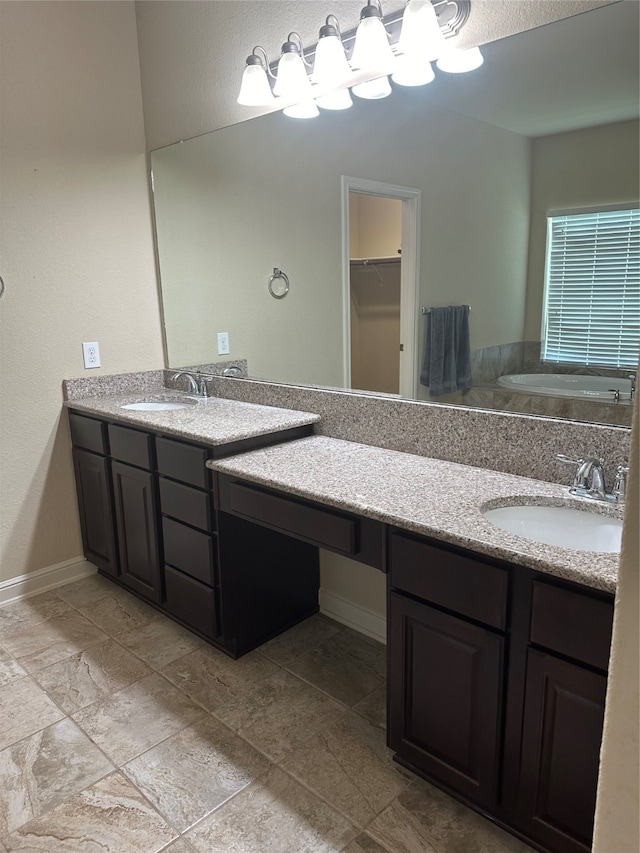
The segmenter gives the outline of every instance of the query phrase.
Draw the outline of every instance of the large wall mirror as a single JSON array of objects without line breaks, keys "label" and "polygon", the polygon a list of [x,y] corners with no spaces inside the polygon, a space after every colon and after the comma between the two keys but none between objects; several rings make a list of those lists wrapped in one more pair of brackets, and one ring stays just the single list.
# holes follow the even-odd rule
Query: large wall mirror
[{"label": "large wall mirror", "polygon": [[[273,113],[152,152],[151,160],[168,367],[206,366],[225,360],[247,359],[249,376],[278,382],[395,393],[394,386],[377,387],[371,376],[382,347],[347,353],[370,323],[377,329],[397,323],[415,339],[400,355],[400,364],[410,358],[409,382],[397,390],[421,400],[433,399],[418,380],[424,337],[424,308],[470,304],[472,389],[435,400],[620,425],[630,424],[629,384],[616,399],[612,390],[634,371],[540,363],[547,211],[636,204],[639,196],[638,150],[638,2],[621,1],[484,46],[485,65],[469,75],[442,75],[423,89],[397,89],[385,101],[356,101],[352,109],[304,122]],[[602,395],[588,390],[584,398],[498,386],[499,375],[559,373],[604,375]],[[375,204],[386,191],[347,193],[348,182],[415,193],[419,201],[417,221],[392,209],[386,234],[374,240],[387,218]],[[410,318],[398,302],[402,273],[414,262],[417,271]],[[284,298],[274,298],[267,287],[275,268],[287,274],[290,289]],[[218,332],[229,333],[229,354],[218,355]],[[392,356],[382,358],[389,374]],[[416,227],[416,241],[406,230]]]}]

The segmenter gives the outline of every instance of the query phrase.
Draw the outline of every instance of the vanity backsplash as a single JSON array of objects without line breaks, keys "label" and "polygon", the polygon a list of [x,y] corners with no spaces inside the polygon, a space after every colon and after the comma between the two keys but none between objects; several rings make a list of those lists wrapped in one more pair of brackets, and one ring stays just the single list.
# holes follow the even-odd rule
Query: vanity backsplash
[{"label": "vanity backsplash", "polygon": [[[316,434],[542,480],[571,485],[573,468],[556,460],[556,454],[603,457],[607,484],[613,482],[617,465],[628,459],[631,433],[625,428],[434,404],[426,404],[392,397],[294,386],[258,381],[211,376],[206,382],[211,396],[320,414],[322,420],[314,426]],[[66,380],[64,384],[65,400],[122,393],[128,391],[145,394],[159,393],[166,387],[185,389],[171,379],[175,371],[161,370]]]}]

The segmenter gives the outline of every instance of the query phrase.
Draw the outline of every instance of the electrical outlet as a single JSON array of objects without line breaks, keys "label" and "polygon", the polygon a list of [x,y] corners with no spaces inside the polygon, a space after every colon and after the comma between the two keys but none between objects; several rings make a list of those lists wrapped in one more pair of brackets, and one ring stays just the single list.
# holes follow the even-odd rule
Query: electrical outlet
[{"label": "electrical outlet", "polygon": [[225,354],[229,354],[230,350],[229,345],[229,336],[228,332],[217,332],[217,338],[218,354],[221,355]]},{"label": "electrical outlet", "polygon": [[99,347],[98,342],[83,342],[82,345],[84,365],[85,369],[96,368],[101,367]]}]

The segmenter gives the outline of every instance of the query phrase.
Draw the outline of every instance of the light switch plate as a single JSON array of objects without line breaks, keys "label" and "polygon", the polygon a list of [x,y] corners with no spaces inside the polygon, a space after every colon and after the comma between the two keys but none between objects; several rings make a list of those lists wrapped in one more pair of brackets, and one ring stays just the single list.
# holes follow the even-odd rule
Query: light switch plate
[{"label": "light switch plate", "polygon": [[101,367],[99,347],[98,342],[83,342],[82,345],[84,365],[85,369],[96,368]]}]

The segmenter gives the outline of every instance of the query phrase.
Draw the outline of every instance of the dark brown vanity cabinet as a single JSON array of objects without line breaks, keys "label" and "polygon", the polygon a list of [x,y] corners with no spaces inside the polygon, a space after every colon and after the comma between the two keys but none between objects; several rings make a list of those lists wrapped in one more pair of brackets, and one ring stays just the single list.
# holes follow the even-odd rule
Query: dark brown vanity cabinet
[{"label": "dark brown vanity cabinet", "polygon": [[112,458],[111,469],[120,571],[119,578],[121,582],[149,600],[159,603],[163,600],[162,579],[159,566],[160,549],[157,519],[157,500],[152,439],[147,433],[118,425],[108,424],[109,453]]},{"label": "dark brown vanity cabinet", "polygon": [[591,849],[606,689],[606,680],[613,615],[612,601],[557,587],[547,581],[533,581],[530,641],[527,653],[523,728],[518,807],[518,824],[528,836],[551,850],[569,853],[585,853]]},{"label": "dark brown vanity cabinet", "polygon": [[389,650],[389,744],[399,762],[460,797],[543,850],[552,853],[588,853],[591,845],[613,611],[612,596],[557,581],[516,566],[512,567],[396,531],[390,537]]},{"label": "dark brown vanity cabinet", "polygon": [[156,446],[164,555],[164,572],[166,587],[166,609],[180,621],[209,638],[215,638],[218,634],[219,585],[217,559],[216,517],[213,507],[210,474],[205,464],[209,454],[205,447],[163,437],[156,437]]},{"label": "dark brown vanity cabinet", "polygon": [[70,413],[70,426],[73,445],[73,460],[80,514],[81,531],[85,556],[103,572],[113,577],[118,576],[119,572],[110,467],[107,457],[107,446],[106,425],[98,420]]},{"label": "dark brown vanity cabinet", "polygon": [[[212,448],[71,412],[70,418],[81,525],[86,557],[103,572],[236,658],[318,610],[319,564],[317,547],[228,514],[215,505],[213,476],[206,466],[207,458],[224,453],[224,448]],[[259,438],[261,444],[279,440],[276,434]],[[242,449],[242,442],[234,443],[234,453]]]},{"label": "dark brown vanity cabinet", "polygon": [[507,571],[483,564],[400,534],[392,534],[390,541],[391,562],[389,612],[389,746],[395,750],[400,761],[488,809],[497,804],[504,681]]}]

